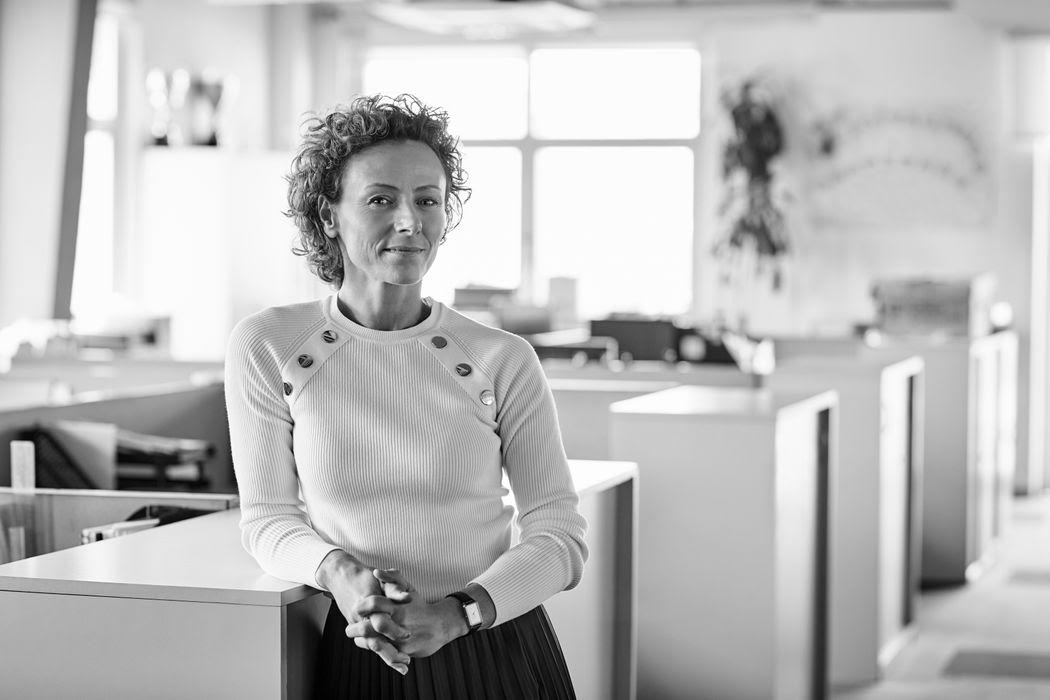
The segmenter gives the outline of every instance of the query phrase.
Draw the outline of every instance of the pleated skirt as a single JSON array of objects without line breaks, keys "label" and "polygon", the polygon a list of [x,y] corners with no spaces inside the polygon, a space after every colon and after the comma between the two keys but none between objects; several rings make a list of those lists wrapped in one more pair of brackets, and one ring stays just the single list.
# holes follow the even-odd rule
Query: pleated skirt
[{"label": "pleated skirt", "polygon": [[346,621],[336,605],[332,604],[326,620],[315,673],[314,700],[575,700],[575,695],[560,644],[544,608],[540,606],[521,616],[498,626],[456,639],[429,657],[412,659],[407,675],[403,676],[389,667],[373,652],[359,648],[345,634]]}]

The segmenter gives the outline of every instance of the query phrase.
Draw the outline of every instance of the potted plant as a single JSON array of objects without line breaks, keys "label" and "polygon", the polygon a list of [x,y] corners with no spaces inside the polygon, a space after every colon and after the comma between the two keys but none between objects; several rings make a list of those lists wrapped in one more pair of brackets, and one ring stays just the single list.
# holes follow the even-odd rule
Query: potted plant
[{"label": "potted plant", "polygon": [[784,216],[775,200],[773,185],[774,176],[773,161],[785,150],[784,134],[771,98],[754,79],[746,79],[739,86],[722,91],[722,103],[731,121],[732,132],[724,147],[722,174],[726,189],[719,210],[719,217],[726,223],[725,232],[715,247],[715,256],[727,262],[729,271],[724,271],[724,278],[732,275],[732,269],[741,257],[760,277],[767,269],[772,271],[772,289],[779,289],[781,282],[781,258],[789,249]]}]

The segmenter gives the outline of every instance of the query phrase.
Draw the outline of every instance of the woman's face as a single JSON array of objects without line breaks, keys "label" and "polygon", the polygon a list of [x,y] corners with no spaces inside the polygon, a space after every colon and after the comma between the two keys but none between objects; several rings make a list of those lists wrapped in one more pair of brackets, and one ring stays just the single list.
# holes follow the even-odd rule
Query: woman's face
[{"label": "woman's face", "polygon": [[398,285],[411,285],[419,283],[432,264],[446,226],[445,199],[447,184],[443,168],[437,156],[426,144],[416,141],[388,141],[373,146],[349,158],[343,178],[341,199],[320,208],[327,236],[340,239],[343,256],[345,279],[352,284],[384,283]]}]

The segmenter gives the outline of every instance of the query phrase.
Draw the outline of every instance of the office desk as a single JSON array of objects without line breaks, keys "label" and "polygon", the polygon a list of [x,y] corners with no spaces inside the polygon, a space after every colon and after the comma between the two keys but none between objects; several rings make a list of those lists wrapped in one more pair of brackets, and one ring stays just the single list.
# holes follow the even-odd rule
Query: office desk
[{"label": "office desk", "polygon": [[[143,697],[157,698],[294,699],[309,697],[314,653],[329,600],[313,588],[266,576],[241,546],[237,508],[119,538],[80,546],[0,566],[0,684],[4,697],[99,699]],[[633,698],[634,504],[636,466],[630,463],[574,462],[570,465],[581,499],[581,511],[591,518],[592,559],[581,586],[552,599],[547,606],[559,631],[580,698]]]}]

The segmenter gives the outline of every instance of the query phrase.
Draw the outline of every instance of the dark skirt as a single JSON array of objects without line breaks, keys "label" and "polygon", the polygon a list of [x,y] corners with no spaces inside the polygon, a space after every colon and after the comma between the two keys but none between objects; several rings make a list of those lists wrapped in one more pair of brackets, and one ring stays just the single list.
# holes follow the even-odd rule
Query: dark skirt
[{"label": "dark skirt", "polygon": [[575,694],[558,639],[542,606],[503,624],[454,640],[429,657],[412,659],[407,675],[402,676],[388,666],[373,652],[359,648],[345,634],[346,620],[333,602],[326,620],[316,668],[314,700],[575,700]]}]

